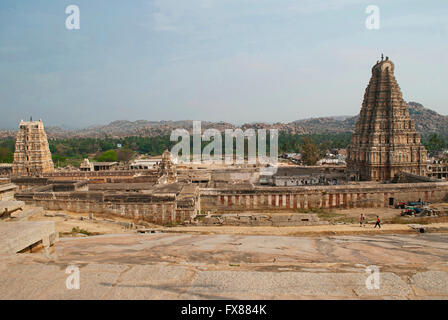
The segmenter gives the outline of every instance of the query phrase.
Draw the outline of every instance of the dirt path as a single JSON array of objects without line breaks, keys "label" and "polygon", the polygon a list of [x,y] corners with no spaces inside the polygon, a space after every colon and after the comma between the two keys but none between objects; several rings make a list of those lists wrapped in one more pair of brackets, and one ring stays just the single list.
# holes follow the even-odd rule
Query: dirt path
[{"label": "dirt path", "polygon": [[[382,229],[375,228],[373,223],[378,214],[383,222],[390,220],[398,215],[399,210],[388,208],[372,208],[358,209],[334,210],[327,216],[322,216],[320,220],[325,220],[331,223],[327,225],[279,227],[263,226],[187,226],[165,227],[147,223],[145,227],[162,232],[171,233],[221,234],[264,235],[309,236],[330,235],[391,234],[413,233],[417,232],[408,225],[399,223],[395,224],[387,223],[382,225]],[[73,229],[86,231],[86,234],[93,235],[107,234],[136,233],[135,228],[131,229],[125,227],[115,222],[128,223],[136,222],[132,219],[102,214],[95,214],[93,220],[87,218],[90,216],[86,213],[78,213],[59,211],[47,211],[44,213],[36,215],[29,218],[30,221],[54,221],[56,225],[56,231],[65,236],[72,234],[75,236],[82,236],[86,235],[82,233],[72,233]],[[432,231],[443,232],[448,232],[448,221],[442,219],[441,223],[433,223],[429,225]],[[363,227],[359,227],[358,220],[361,212],[367,217],[367,221],[371,222]],[[418,223],[417,219],[414,223]],[[57,216],[61,214],[64,216]]]},{"label": "dirt path", "polygon": [[[295,236],[303,235],[310,236],[333,235],[360,235],[364,234],[368,235],[381,234],[393,234],[416,233],[408,224],[383,224],[381,229],[375,228],[373,224],[360,227],[359,224],[348,224],[346,225],[328,225],[306,226],[282,227],[254,227],[232,226],[183,226],[167,228],[160,229],[164,232],[183,233],[212,234],[230,234],[253,235],[266,235]],[[435,232],[448,232],[448,223],[436,223],[428,226]]]}]

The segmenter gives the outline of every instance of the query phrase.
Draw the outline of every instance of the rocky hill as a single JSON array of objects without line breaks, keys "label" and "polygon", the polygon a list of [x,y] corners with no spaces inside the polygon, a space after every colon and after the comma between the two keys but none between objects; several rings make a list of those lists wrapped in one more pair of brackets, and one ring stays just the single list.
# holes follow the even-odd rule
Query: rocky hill
[{"label": "rocky hill", "polygon": [[[185,128],[191,133],[192,129],[192,120],[176,121],[154,121],[142,120],[134,121],[120,120],[112,122],[108,125],[94,126],[83,129],[75,130],[65,130],[58,127],[46,126],[46,131],[49,138],[90,137],[102,137],[106,135],[110,137],[141,136],[149,136],[170,135],[174,129]],[[355,125],[358,116],[337,116],[333,117],[323,117],[299,120],[288,123],[251,123],[240,126],[241,129],[245,130],[249,128],[258,129],[277,129],[281,132],[293,134],[326,133],[339,133],[352,131]],[[441,115],[436,112],[425,107],[419,103],[415,102],[408,102],[408,106],[411,116],[415,121],[417,131],[423,134],[436,133],[448,137],[448,116]],[[212,122],[202,121],[202,129],[215,128],[221,131],[228,129],[234,129],[238,126],[224,122]],[[15,136],[15,131],[9,130],[0,130],[0,138],[11,136]]]},{"label": "rocky hill", "polygon": [[415,121],[417,132],[427,133],[436,132],[448,137],[448,116],[441,115],[434,111],[426,108],[419,103],[415,102],[409,102],[408,105],[411,116]]}]

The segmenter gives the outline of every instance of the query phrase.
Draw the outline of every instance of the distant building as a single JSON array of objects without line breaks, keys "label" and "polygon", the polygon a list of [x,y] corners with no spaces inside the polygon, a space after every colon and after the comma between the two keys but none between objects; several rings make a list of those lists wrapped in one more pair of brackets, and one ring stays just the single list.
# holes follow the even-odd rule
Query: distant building
[{"label": "distant building", "polygon": [[428,162],[428,165],[427,176],[431,178],[446,180],[448,179],[448,159],[444,158],[442,159],[432,159],[432,160]]},{"label": "distant building", "polygon": [[[341,153],[340,155],[339,150],[334,149],[336,150],[330,150],[330,151],[326,153],[325,157],[321,159],[317,162],[317,165],[345,165],[346,156],[342,154]],[[346,149],[342,149],[340,150],[344,150]]]},{"label": "distant building", "polygon": [[93,163],[90,162],[89,159],[84,159],[82,163],[80,165],[80,170],[82,171],[89,172],[94,171]]},{"label": "distant building", "polygon": [[373,66],[371,79],[366,89],[362,106],[352,139],[347,151],[347,169],[350,180],[385,181],[392,180],[397,173],[404,172],[422,176],[426,175],[426,163],[427,153],[425,147],[421,144],[420,136],[416,131],[414,121],[410,117],[409,111],[404,100],[399,86],[394,76],[394,64],[386,57]]},{"label": "distant building", "polygon": [[318,161],[317,164],[318,165],[325,165],[329,164],[338,165],[345,165],[345,159],[338,157],[334,158],[324,158]]},{"label": "distant building", "polygon": [[54,166],[48,144],[47,138],[42,121],[32,121],[31,118],[29,122],[25,122],[21,120],[16,140],[13,166],[12,171],[13,175],[39,176],[45,173],[54,171]]},{"label": "distant building", "polygon": [[87,159],[84,159],[80,166],[80,170],[86,172],[99,171],[103,171],[112,170],[117,168],[119,164],[118,162],[91,162]]},{"label": "distant building", "polygon": [[301,164],[302,160],[302,154],[300,153],[285,153],[281,155],[282,158],[287,159],[296,164]]},{"label": "distant building", "polygon": [[346,176],[344,167],[335,167],[313,166],[308,166],[306,167],[279,167],[276,173],[272,176],[260,176],[260,184],[264,184],[278,186],[299,186],[322,185],[337,185],[345,182],[345,178]]},{"label": "distant building", "polygon": [[152,169],[161,162],[161,158],[154,158],[150,159],[141,159],[135,160],[130,164],[130,168],[133,170],[143,170]]}]

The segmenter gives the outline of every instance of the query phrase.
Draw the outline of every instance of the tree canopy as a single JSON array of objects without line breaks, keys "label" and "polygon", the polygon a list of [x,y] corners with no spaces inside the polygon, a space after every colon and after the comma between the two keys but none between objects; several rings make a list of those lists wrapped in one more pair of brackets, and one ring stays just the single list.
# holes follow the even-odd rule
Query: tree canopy
[{"label": "tree canopy", "polygon": [[306,137],[304,141],[301,150],[302,148],[302,160],[305,165],[315,165],[316,163],[320,158],[319,152],[317,147],[310,137]]},{"label": "tree canopy", "polygon": [[[101,161],[129,161],[134,153],[152,155],[150,156],[161,155],[165,149],[170,150],[177,142],[170,141],[170,136],[158,136],[152,137],[132,136],[120,138],[113,138],[106,136],[99,138],[83,138],[53,139],[49,140],[49,145],[55,164],[65,165],[70,164],[75,165],[90,155],[98,155],[94,160]],[[322,157],[328,149],[333,149],[346,148],[350,142],[351,138],[351,132],[333,133],[307,134],[308,135],[291,134],[280,132],[278,138],[279,154],[293,152],[295,153],[304,151],[310,154],[309,162],[313,162],[316,157],[316,149],[319,156]],[[426,136],[422,136],[422,142],[430,153],[434,153],[448,148],[448,144],[445,137],[434,133]],[[0,140],[0,162],[5,162],[9,163],[13,161],[13,155],[15,144],[15,138],[5,138]],[[270,147],[270,138],[266,140],[268,154]],[[210,142],[202,141],[202,149]],[[224,139],[222,139],[223,145],[223,153],[224,151]],[[194,139],[190,139],[191,146]],[[247,153],[247,141],[245,150]]]},{"label": "tree canopy", "polygon": [[95,157],[95,160],[101,162],[113,162],[117,161],[117,153],[114,151],[116,150],[108,150]]}]

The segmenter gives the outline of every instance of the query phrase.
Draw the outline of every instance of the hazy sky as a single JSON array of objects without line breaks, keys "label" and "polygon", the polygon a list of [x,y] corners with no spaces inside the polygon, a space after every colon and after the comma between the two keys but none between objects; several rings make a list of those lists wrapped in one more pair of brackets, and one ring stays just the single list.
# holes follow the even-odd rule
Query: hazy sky
[{"label": "hazy sky", "polygon": [[[28,0],[0,0],[0,128],[16,128],[19,121],[32,115],[35,119],[42,118],[46,125],[77,127],[107,123],[114,120],[221,120],[238,124],[252,121],[287,122],[308,117],[358,114],[372,67],[383,52],[395,63],[395,74],[406,100],[417,101],[443,114],[448,114],[448,0],[442,0],[201,0],[54,0],[50,1]],[[80,8],[80,30],[67,30],[65,8],[72,3]],[[380,30],[368,30],[365,26],[367,5],[377,5],[380,9]]]}]

